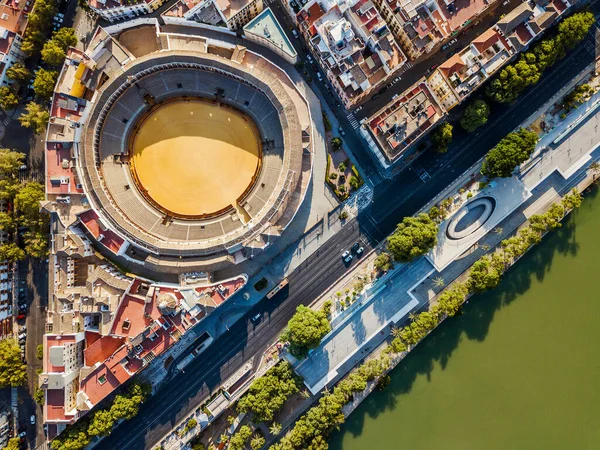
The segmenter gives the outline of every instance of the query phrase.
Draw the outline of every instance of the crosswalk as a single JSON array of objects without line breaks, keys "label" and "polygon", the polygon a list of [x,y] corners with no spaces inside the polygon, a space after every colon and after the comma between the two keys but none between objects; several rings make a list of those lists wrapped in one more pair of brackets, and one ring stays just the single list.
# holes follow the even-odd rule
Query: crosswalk
[{"label": "crosswalk", "polygon": [[407,61],[394,75],[398,76],[402,74],[413,67],[413,65],[411,62]]},{"label": "crosswalk", "polygon": [[12,120],[8,117],[4,117],[2,120],[2,122],[5,124],[3,125],[8,125],[11,121]]},{"label": "crosswalk", "polygon": [[360,127],[360,124],[354,115],[354,114],[351,113],[347,115],[347,117],[353,129],[356,129]]}]

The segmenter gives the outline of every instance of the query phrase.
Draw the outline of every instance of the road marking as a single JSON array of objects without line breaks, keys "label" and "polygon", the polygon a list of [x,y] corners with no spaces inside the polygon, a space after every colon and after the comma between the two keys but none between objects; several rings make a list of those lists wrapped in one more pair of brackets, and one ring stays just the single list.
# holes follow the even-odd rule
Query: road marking
[{"label": "road marking", "polygon": [[356,129],[360,127],[360,124],[355,117],[354,114],[351,113],[347,115],[347,117],[353,129]]},{"label": "road marking", "polygon": [[6,117],[2,120],[5,125],[8,125],[11,121],[11,119],[7,117]]}]

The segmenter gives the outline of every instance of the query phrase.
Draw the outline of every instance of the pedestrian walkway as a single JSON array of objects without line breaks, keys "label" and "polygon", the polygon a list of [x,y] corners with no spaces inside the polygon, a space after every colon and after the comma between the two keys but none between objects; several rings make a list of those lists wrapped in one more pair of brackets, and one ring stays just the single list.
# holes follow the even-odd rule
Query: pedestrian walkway
[{"label": "pedestrian walkway", "polygon": [[356,129],[360,127],[360,123],[358,121],[355,117],[354,114],[351,113],[347,115],[347,117],[353,129]]},{"label": "pedestrian walkway", "polygon": [[409,292],[434,270],[430,262],[424,257],[410,264],[400,265],[387,276],[377,281],[367,289],[363,299],[357,299],[359,308],[333,322],[334,329],[323,339],[319,347],[310,353],[307,359],[299,361],[290,356],[286,356],[294,366],[295,370],[301,375],[310,391],[315,394],[328,384],[352,368],[389,335],[389,330],[383,331],[392,325],[403,321],[409,313],[419,306],[419,302]]}]

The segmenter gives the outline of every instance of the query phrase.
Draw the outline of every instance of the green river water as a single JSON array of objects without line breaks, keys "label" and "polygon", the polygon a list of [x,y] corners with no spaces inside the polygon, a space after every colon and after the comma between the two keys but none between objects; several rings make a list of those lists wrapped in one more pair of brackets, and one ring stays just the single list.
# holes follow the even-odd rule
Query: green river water
[{"label": "green river water", "polygon": [[501,449],[600,449],[600,195],[596,192],[587,196],[580,209],[564,221],[562,228],[549,235],[507,273],[499,288],[486,294],[473,297],[460,316],[443,323],[391,373],[391,383],[384,391],[371,394],[330,439],[330,450],[445,449]]}]

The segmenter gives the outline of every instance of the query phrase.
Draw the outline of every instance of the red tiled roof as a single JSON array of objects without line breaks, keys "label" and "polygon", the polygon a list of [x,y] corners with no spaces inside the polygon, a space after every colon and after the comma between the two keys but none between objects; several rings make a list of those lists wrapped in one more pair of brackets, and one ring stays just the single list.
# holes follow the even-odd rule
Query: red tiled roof
[{"label": "red tiled roof", "polygon": [[472,43],[481,54],[484,51],[500,39],[500,36],[496,30],[491,28],[473,40]]},{"label": "red tiled roof", "polygon": [[104,362],[108,357],[112,355],[122,346],[125,341],[125,337],[115,336],[103,336],[91,345],[84,350],[85,365],[90,367],[100,362]]},{"label": "red tiled roof", "polygon": [[440,71],[447,77],[458,71],[464,67],[465,67],[465,64],[461,58],[458,54],[454,55],[439,66]]}]

